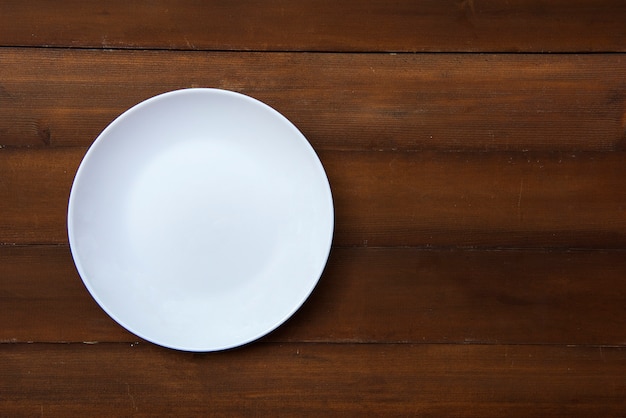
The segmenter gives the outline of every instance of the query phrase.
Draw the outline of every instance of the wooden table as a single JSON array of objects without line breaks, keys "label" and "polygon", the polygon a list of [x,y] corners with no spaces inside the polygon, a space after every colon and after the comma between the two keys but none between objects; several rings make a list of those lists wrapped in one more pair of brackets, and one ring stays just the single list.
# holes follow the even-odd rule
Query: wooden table
[{"label": "wooden table", "polygon": [[[62,2],[4,0],[0,4],[0,416],[207,416],[211,415],[298,416],[626,416],[626,4],[621,0],[534,0],[216,1],[68,1]],[[328,173],[335,199],[336,229],[329,263],[313,295],[293,318],[266,338],[241,348],[220,353],[194,354],[159,348],[124,331],[99,308],[83,286],[70,257],[65,226],[68,194],[77,166],[97,134],[121,112],[144,99],[169,90],[198,86],[224,88],[252,95],[276,108],[300,128],[318,153]]]}]

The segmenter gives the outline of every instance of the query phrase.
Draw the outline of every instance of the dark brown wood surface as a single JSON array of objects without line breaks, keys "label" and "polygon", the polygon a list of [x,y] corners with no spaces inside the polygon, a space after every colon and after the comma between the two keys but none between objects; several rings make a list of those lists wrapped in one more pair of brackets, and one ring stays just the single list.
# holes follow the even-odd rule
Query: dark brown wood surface
[{"label": "dark brown wood surface", "polygon": [[[616,0],[538,1],[446,0],[339,2],[315,1],[30,1],[0,1],[0,416],[363,416],[626,416],[626,24],[626,3]],[[66,236],[66,209],[73,176],[85,152],[101,130],[125,109],[157,93],[186,87],[218,87],[249,94],[275,107],[300,128],[320,156],[330,179],[335,204],[336,228],[329,264],[311,298],[287,323],[261,340],[228,352],[193,354],[164,349],[138,339],[111,320],[90,297],[74,267]]]},{"label": "dark brown wood surface", "polygon": [[[626,291],[623,285],[626,255],[620,251],[486,250],[427,250],[415,248],[343,248],[335,247],[324,275],[310,299],[294,317],[264,340],[275,342],[318,342],[464,344],[533,344],[619,346],[623,344],[626,325]],[[89,296],[73,267],[67,246],[32,246],[7,246],[0,248],[0,269],[4,282],[0,315],[0,338],[6,342],[135,342],[136,338],[111,321]]]},{"label": "dark brown wood surface", "polygon": [[11,344],[3,348],[2,355],[4,372],[0,387],[4,398],[11,399],[3,404],[8,415],[41,416],[87,415],[92,416],[264,416],[273,415],[318,417],[322,415],[345,416],[381,415],[386,416],[465,416],[480,417],[525,416],[532,412],[542,416],[610,416],[626,409],[624,374],[626,351],[623,347],[579,347],[522,345],[374,344],[260,343],[237,351],[215,354],[175,353],[143,344]]},{"label": "dark brown wood surface", "polygon": [[425,51],[482,52],[487,51],[518,52],[625,51],[624,39],[626,35],[626,5],[620,0],[402,0],[390,2],[386,0],[371,0],[363,2],[326,0],[276,1],[243,0],[235,2],[223,1],[184,1],[170,0],[133,2],[122,0],[70,0],[61,2],[5,0],[0,7],[0,38],[5,45],[20,46],[56,46],[65,47],[209,50],[312,51],[395,51],[410,52]]},{"label": "dark brown wood surface", "polygon": [[[486,247],[490,248],[537,247],[620,249],[626,245],[626,189],[623,182],[626,175],[625,152],[588,153],[540,152],[535,153],[491,152],[432,152],[322,151],[318,152],[327,172],[333,191],[336,220],[334,243],[339,246]],[[1,151],[0,168],[3,173],[0,189],[8,198],[0,200],[0,231],[7,244],[67,244],[65,220],[69,193],[76,168],[86,151],[86,147],[24,148],[7,147]]]},{"label": "dark brown wood surface", "polygon": [[142,51],[4,48],[0,52],[2,87],[0,91],[0,115],[13,123],[0,125],[0,144],[7,147],[88,146],[104,126],[129,107],[151,96],[174,89],[207,86],[234,90],[251,95],[273,106],[295,123],[318,150],[416,151],[425,150],[461,151],[610,151],[626,149],[626,79],[623,54],[375,54]]}]

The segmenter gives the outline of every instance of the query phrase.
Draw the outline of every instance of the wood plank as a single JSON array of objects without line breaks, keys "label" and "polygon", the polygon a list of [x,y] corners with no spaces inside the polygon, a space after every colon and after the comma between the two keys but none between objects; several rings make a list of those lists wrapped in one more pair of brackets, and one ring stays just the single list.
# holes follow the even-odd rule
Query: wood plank
[{"label": "wood plank", "polygon": [[335,242],[339,245],[390,246],[442,246],[623,248],[626,241],[626,190],[623,186],[626,153],[426,153],[322,153],[334,193],[336,220]]},{"label": "wood plank", "polygon": [[542,151],[608,151],[626,148],[626,58],[621,54],[567,55],[385,54],[191,53],[160,51],[110,51],[0,48],[0,147],[88,146],[107,124],[126,109],[149,97],[170,90],[192,87],[217,87],[249,94],[273,106],[294,122],[317,149],[351,150]]},{"label": "wood plank", "polygon": [[[529,153],[365,152],[325,151],[319,154],[329,177],[334,196],[336,223],[334,242],[338,246],[523,247],[622,248],[626,243],[626,190],[623,186],[626,153]],[[12,244],[67,244],[66,227],[67,201],[74,173],[85,152],[85,148],[55,147],[46,149],[8,148],[0,150],[0,242]]]},{"label": "wood plank", "polygon": [[[314,293],[297,314],[264,340],[276,342],[446,343],[583,344],[626,346],[626,285],[623,279],[626,272],[626,259],[623,252],[465,251],[434,251],[403,248],[384,249],[358,248],[334,248],[325,272]],[[0,342],[135,342],[138,338],[123,330],[98,307],[83,286],[73,266],[68,248],[64,246],[0,247]]]},{"label": "wood plank", "polygon": [[0,149],[0,221],[0,244],[25,243],[35,244],[40,243],[67,243],[66,221],[67,207],[71,185],[76,171],[86,149],[60,149],[49,152],[42,150],[37,151]]},{"label": "wood plank", "polygon": [[549,2],[538,0],[516,0],[504,2],[496,0],[467,1],[445,0],[403,0],[392,2],[377,0],[367,2],[318,0],[257,2],[253,0],[188,2],[169,0],[154,2],[127,2],[120,0],[81,1],[73,0],[53,4],[42,0],[29,1],[5,0],[0,6],[0,46],[50,46],[106,48],[164,48],[198,50],[378,51],[458,51],[471,52],[494,51],[504,52],[626,51],[626,8],[621,0],[553,0]]},{"label": "wood plank", "polygon": [[195,416],[211,415],[310,416],[330,415],[334,416],[393,415],[492,417],[511,416],[622,416],[626,408],[626,352],[623,348],[595,347],[442,345],[285,344],[257,344],[233,351],[208,355],[198,355],[162,350],[145,345],[111,344],[84,345],[0,344],[0,409],[9,416],[33,415],[56,416],[80,415],[91,416],[150,415]]}]

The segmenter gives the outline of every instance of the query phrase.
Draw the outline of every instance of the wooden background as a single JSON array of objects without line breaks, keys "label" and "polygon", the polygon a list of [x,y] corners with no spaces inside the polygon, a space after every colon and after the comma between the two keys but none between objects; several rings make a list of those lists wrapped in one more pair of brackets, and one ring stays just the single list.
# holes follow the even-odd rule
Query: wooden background
[{"label": "wooden background", "polygon": [[[216,1],[29,1],[5,0],[0,3],[0,416],[321,416],[626,416],[626,4],[621,0],[534,0]],[[270,104],[294,122],[309,139],[327,169],[336,205],[336,231],[330,260],[318,286],[303,308],[281,328],[258,342],[228,352],[197,354],[170,351],[137,339],[113,322],[93,301],[76,273],[68,248],[65,219],[70,186],[78,164],[97,134],[123,110],[153,95],[174,89],[199,86],[225,88],[248,94]]]}]

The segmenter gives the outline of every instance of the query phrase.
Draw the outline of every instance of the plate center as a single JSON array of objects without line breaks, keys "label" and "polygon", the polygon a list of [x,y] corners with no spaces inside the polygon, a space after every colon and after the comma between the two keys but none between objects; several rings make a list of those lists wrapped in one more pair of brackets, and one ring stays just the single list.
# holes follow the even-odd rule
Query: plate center
[{"label": "plate center", "polygon": [[138,173],[131,190],[128,224],[129,236],[135,260],[140,260],[141,280],[145,281],[144,286],[172,298],[229,292],[252,280],[262,280],[277,248],[275,222],[269,220],[275,218],[280,210],[273,203],[270,170],[235,143],[228,141],[193,139],[174,142],[164,151],[149,159],[143,167],[138,167]]}]

